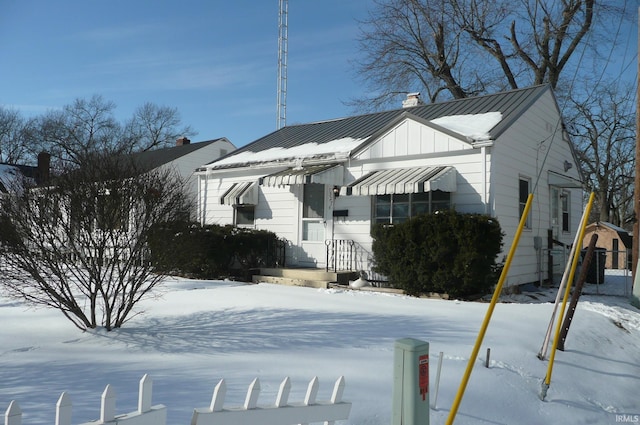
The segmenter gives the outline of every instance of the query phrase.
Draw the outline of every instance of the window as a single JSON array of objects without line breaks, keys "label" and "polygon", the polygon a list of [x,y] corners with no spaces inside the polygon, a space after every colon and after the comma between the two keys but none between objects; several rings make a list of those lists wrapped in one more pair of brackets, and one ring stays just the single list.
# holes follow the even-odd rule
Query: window
[{"label": "window", "polygon": [[570,193],[564,191],[561,196],[562,214],[562,232],[570,232],[570,215],[569,211],[570,201]]},{"label": "window", "polygon": [[[530,180],[526,178],[520,177],[519,182],[519,218],[521,219],[524,212],[530,191]],[[525,222],[525,228],[531,228],[531,214],[529,214]]]},{"label": "window", "polygon": [[96,201],[96,224],[97,228],[104,231],[128,230],[128,212],[127,208],[130,203],[125,200],[124,195],[115,190],[104,189],[97,194]]},{"label": "window", "polygon": [[324,241],[324,219],[325,197],[325,186],[322,184],[307,184],[303,186],[303,213],[302,224],[303,240],[310,241]]},{"label": "window", "polygon": [[570,204],[571,206],[570,197],[570,193],[566,191],[562,191],[559,187],[551,186],[550,189],[550,211],[551,227],[553,232],[553,236],[557,238],[560,237],[560,232],[566,233],[570,232]]},{"label": "window", "polygon": [[235,205],[235,217],[234,224],[237,226],[253,226],[255,222],[255,205]]},{"label": "window", "polygon": [[430,213],[450,208],[450,193],[441,191],[433,191],[420,193],[404,194],[378,195],[375,197],[374,214],[374,223],[389,224],[395,224],[403,222],[414,216]]}]

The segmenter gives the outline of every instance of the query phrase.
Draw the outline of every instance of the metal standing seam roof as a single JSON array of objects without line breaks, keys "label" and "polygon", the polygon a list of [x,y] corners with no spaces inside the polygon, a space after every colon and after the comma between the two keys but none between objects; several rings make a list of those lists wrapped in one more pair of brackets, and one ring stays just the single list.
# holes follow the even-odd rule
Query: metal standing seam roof
[{"label": "metal standing seam roof", "polygon": [[[490,137],[495,140],[505,130],[544,93],[552,88],[548,85],[540,85],[532,87],[470,98],[459,99],[405,108],[310,123],[286,126],[232,152],[220,159],[232,157],[243,152],[259,152],[269,149],[278,147],[286,149],[310,143],[321,144],[344,138],[366,139],[384,129],[403,114],[407,113],[429,121],[441,117],[459,115],[480,114],[490,112],[498,112],[502,113],[502,119],[489,133]],[[216,160],[206,165],[215,166]],[[220,168],[226,168],[230,165],[221,165]]]}]

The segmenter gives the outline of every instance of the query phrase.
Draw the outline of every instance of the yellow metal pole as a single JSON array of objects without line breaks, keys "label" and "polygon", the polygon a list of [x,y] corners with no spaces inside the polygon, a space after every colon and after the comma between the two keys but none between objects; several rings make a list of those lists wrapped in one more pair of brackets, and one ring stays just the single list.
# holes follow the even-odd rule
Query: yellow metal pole
[{"label": "yellow metal pole", "polygon": [[[543,384],[542,391],[540,396],[543,401],[546,396],[547,391],[550,385],[553,366],[564,315],[572,284],[581,249],[576,249],[574,253],[574,257],[571,272],[566,287],[562,305],[555,333],[546,376]],[[592,192],[589,198],[585,211],[585,216],[588,219],[583,222],[579,231],[579,239],[577,243],[577,248],[581,246],[583,240],[586,227],[594,199],[594,192]]]},{"label": "yellow metal pole", "polygon": [[522,216],[504,266],[487,311],[467,366],[446,422],[446,425],[452,425],[456,415],[467,385],[476,359],[494,309],[499,297],[518,244],[521,234],[526,222],[531,206],[533,198],[533,194],[529,194]]}]

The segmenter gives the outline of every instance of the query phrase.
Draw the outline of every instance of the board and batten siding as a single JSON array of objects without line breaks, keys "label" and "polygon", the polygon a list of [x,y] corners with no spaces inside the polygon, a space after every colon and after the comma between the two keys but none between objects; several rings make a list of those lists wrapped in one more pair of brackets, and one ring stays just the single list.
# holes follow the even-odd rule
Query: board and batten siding
[{"label": "board and batten siding", "polygon": [[409,157],[415,155],[425,155],[437,153],[457,151],[465,149],[472,149],[471,145],[461,140],[439,131],[425,124],[418,122],[411,118],[407,118],[382,135],[365,149],[353,157],[353,159],[360,160],[365,160],[385,158],[396,158]]},{"label": "board and batten siding", "polygon": [[[532,207],[529,215],[531,226],[524,229],[506,282],[506,286],[535,282],[540,278],[538,266],[538,255],[534,247],[534,237],[538,236],[542,238],[543,248],[546,248],[547,229],[551,228],[550,199],[550,187],[548,183],[548,171],[550,170],[579,179],[577,168],[569,143],[563,139],[559,121],[560,117],[552,95],[549,91],[533,105],[508,129],[496,141],[492,149],[491,196],[495,201],[494,207],[496,215],[505,234],[503,247],[505,255],[510,249],[520,220],[519,213],[519,178],[529,179],[534,196]],[[582,212],[582,189],[570,189],[571,194],[570,219],[570,232],[560,235],[561,241],[567,244],[572,243]],[[573,164],[573,168],[565,173],[563,166],[565,160]]]}]

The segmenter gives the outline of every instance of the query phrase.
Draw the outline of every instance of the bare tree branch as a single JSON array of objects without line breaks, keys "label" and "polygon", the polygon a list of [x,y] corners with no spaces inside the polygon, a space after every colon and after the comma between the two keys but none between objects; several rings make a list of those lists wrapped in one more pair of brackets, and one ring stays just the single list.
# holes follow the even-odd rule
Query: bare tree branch
[{"label": "bare tree branch", "polygon": [[141,173],[126,157],[94,154],[86,157],[82,166],[71,168],[53,180],[51,185],[39,187],[25,186],[21,192],[16,192],[3,198],[0,210],[0,264],[4,266],[2,284],[9,293],[32,304],[56,308],[80,329],[102,326],[109,330],[120,327],[136,313],[135,307],[163,278],[162,273],[156,273],[148,258],[147,242],[154,227],[160,223],[186,215],[189,207],[183,181],[170,170]]}]

